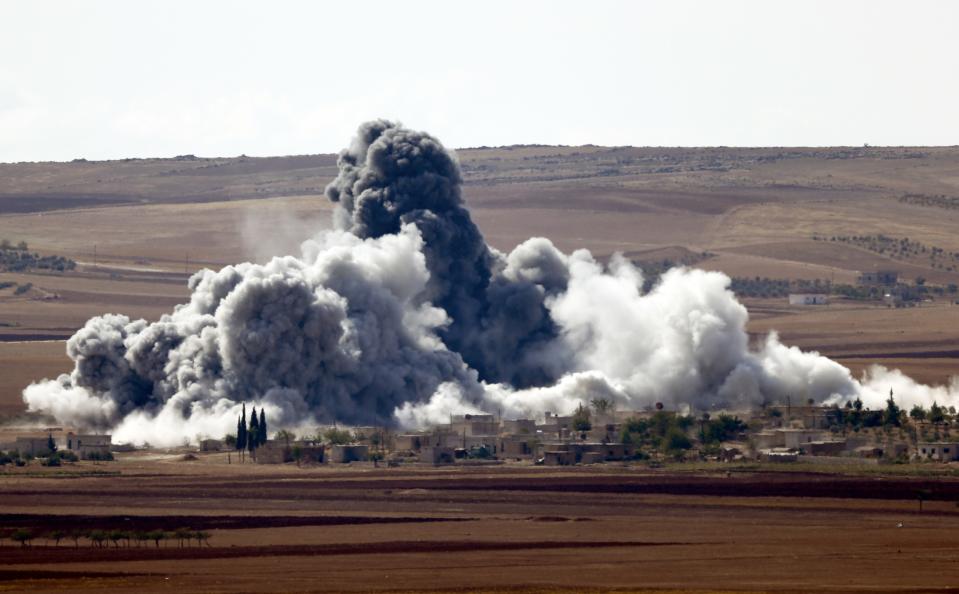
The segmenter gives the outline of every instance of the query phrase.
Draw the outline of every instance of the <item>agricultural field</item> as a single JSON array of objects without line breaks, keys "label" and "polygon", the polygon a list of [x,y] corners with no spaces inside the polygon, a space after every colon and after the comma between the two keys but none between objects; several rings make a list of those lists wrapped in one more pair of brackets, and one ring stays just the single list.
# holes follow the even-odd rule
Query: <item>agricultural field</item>
[{"label": "agricultural field", "polygon": [[[726,591],[868,591],[909,592],[950,589],[959,577],[954,535],[959,526],[959,480],[930,466],[925,473],[877,476],[811,471],[779,472],[743,464],[681,471],[640,466],[555,470],[526,466],[444,469],[376,469],[366,463],[343,469],[226,464],[225,454],[145,456],[131,453],[108,465],[88,464],[57,474],[7,472],[0,483],[0,496],[6,502],[0,520],[4,534],[30,533],[27,542],[4,539],[0,587],[10,591],[53,592],[343,592],[470,592],[712,591],[721,583]],[[917,494],[925,493],[920,512]]]},{"label": "agricultural field", "polygon": [[[57,468],[6,466],[0,473],[1,590],[41,592],[191,592],[488,591],[492,592],[713,591],[718,583],[734,591],[919,591],[953,588],[959,578],[954,536],[959,526],[959,480],[951,468],[934,464],[874,466],[867,472],[799,465],[788,472],[753,463],[688,465],[656,469],[641,463],[557,470],[529,465],[378,468],[363,462],[346,468],[240,464],[234,454],[183,451],[119,453],[115,462],[81,462]],[[826,306],[791,307],[783,296],[744,295],[752,340],[776,330],[784,343],[830,355],[858,374],[875,363],[899,368],[923,382],[942,383],[959,373],[959,307],[945,288],[959,279],[944,258],[959,251],[959,213],[946,198],[959,194],[959,148],[691,149],[519,146],[460,150],[465,200],[490,243],[504,251],[533,235],[549,236],[565,252],[587,247],[602,261],[621,251],[654,276],[674,264],[723,271],[741,283],[759,286],[853,285],[861,271],[896,269],[904,282],[943,288],[911,308],[836,297]],[[321,192],[336,171],[334,155],[262,159],[185,157],[170,159],[0,165],[0,237],[38,256],[76,263],[62,271],[32,267],[0,271],[0,416],[12,426],[25,419],[20,393],[31,381],[70,371],[64,342],[91,316],[109,312],[155,320],[188,297],[187,280],[195,270],[298,252],[301,243],[330,226],[331,205]]]},{"label": "agricultural field", "polygon": [[[853,285],[861,271],[892,269],[907,283],[921,281],[942,291],[916,307],[897,309],[875,302],[835,300],[826,308],[787,307],[785,297],[746,299],[754,337],[778,329],[785,342],[839,357],[857,372],[874,362],[894,365],[924,381],[940,383],[959,372],[955,351],[959,342],[959,310],[946,287],[959,283],[954,254],[959,253],[959,214],[948,198],[959,194],[959,148],[794,148],[772,149],[511,146],[459,150],[466,202],[490,244],[503,251],[532,236],[548,236],[564,251],[589,248],[600,260],[620,251],[650,270],[676,264],[693,265],[743,279],[762,278]],[[14,246],[23,241],[39,257],[58,257],[76,262],[75,269],[0,271],[0,333],[0,378],[0,410],[16,410],[22,387],[31,380],[67,371],[63,342],[91,316],[107,312],[154,320],[188,297],[186,281],[194,270],[298,252],[301,243],[330,226],[331,205],[321,193],[335,173],[335,156],[203,158],[187,155],[175,158],[93,162],[0,164],[0,239]],[[25,351],[22,341],[49,341]],[[21,365],[18,356],[30,356],[29,365]]]}]

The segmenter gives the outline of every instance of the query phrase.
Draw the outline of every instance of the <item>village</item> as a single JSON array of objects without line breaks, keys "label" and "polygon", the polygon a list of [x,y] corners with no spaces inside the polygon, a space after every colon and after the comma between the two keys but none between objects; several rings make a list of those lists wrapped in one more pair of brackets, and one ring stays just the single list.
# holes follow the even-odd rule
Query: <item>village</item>
[{"label": "village", "polygon": [[885,409],[869,410],[858,401],[828,406],[811,403],[764,405],[748,411],[683,412],[666,410],[660,402],[648,410],[617,410],[609,400],[597,399],[566,416],[547,413],[541,419],[506,419],[494,414],[452,414],[448,422],[420,431],[406,432],[382,426],[317,428],[315,435],[298,436],[289,430],[279,430],[267,438],[253,423],[249,429],[219,438],[198,438],[196,442],[171,449],[113,443],[110,434],[80,434],[57,427],[32,430],[0,444],[0,465],[27,465],[58,466],[81,461],[108,462],[121,455],[142,452],[176,453],[189,461],[216,454],[224,463],[289,464],[298,466],[351,464],[394,467],[409,465],[492,465],[507,464],[561,466],[620,463],[745,462],[794,463],[811,462],[842,465],[959,461],[959,435],[952,435],[957,411],[934,404],[928,409],[917,406],[908,411],[901,409],[891,394]]}]

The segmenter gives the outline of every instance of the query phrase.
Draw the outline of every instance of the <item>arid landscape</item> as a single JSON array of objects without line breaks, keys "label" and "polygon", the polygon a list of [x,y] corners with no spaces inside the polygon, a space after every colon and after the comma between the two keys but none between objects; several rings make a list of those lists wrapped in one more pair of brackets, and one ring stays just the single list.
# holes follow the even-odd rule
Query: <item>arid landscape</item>
[{"label": "arid landscape", "polygon": [[[955,533],[959,526],[959,479],[945,465],[857,470],[812,467],[786,472],[761,464],[652,467],[642,464],[556,469],[520,464],[399,469],[359,463],[343,468],[238,464],[234,454],[120,454],[114,463],[83,462],[60,469],[33,467],[0,469],[0,531],[27,528],[38,535],[27,547],[3,540],[0,591],[63,592],[263,592],[416,591],[571,592],[608,591],[952,591],[959,582]],[[959,252],[959,148],[696,149],[518,146],[460,150],[467,204],[491,245],[506,251],[531,235],[549,236],[564,252],[586,247],[603,259],[618,251],[652,271],[671,264],[691,264],[742,279],[764,278],[852,285],[863,271],[896,270],[903,282],[941,288],[908,307],[832,295],[829,306],[790,306],[784,295],[743,295],[754,339],[777,330],[785,344],[823,352],[858,372],[875,363],[897,367],[923,382],[942,383],[959,373],[959,308],[948,286],[959,282],[959,265],[947,255]],[[24,420],[20,391],[31,381],[69,371],[64,341],[90,317],[107,311],[154,320],[188,298],[187,279],[197,269],[292,253],[313,233],[330,227],[331,206],[321,193],[335,173],[334,155],[269,158],[198,158],[0,165],[0,237],[40,255],[75,260],[77,268],[62,272],[32,269],[0,275],[0,415],[13,424]],[[174,531],[180,527],[208,533],[206,542],[113,542],[97,548],[85,538],[57,543],[39,535],[80,530]],[[871,240],[840,241],[841,236],[918,241],[929,251],[892,253]]]},{"label": "arid landscape", "polygon": [[[100,477],[92,466],[45,477],[6,474],[0,484],[4,504],[0,527],[51,531],[64,528],[138,531],[187,527],[208,532],[207,543],[121,541],[101,547],[66,537],[57,545],[41,537],[22,548],[7,540],[0,584],[6,591],[268,592],[413,591],[564,592],[836,591],[951,592],[959,575],[954,535],[959,523],[959,481],[949,476],[880,476],[765,471],[740,467],[731,472],[632,468],[556,470],[530,467],[468,468],[441,470],[375,470],[371,465],[339,470],[225,464],[220,453],[188,462],[172,455],[159,459],[122,458]],[[916,498],[927,492],[921,512]]]},{"label": "arid landscape", "polygon": [[[956,372],[959,310],[948,287],[959,282],[959,220],[959,148],[923,148],[698,149],[517,146],[460,150],[467,204],[490,244],[505,251],[531,236],[547,236],[566,252],[585,247],[601,258],[618,251],[643,264],[685,263],[747,279],[758,277],[854,285],[860,272],[895,269],[907,284],[920,280],[942,289],[911,308],[891,308],[882,302],[836,299],[827,307],[790,307],[784,297],[742,296],[751,313],[750,331],[757,337],[777,329],[785,343],[831,355],[858,371],[874,362],[899,367],[922,382],[943,383]],[[154,320],[188,297],[186,281],[195,270],[297,252],[300,243],[330,225],[331,204],[322,196],[323,188],[335,174],[335,155],[296,157],[143,159],[105,162],[0,164],[0,239],[27,243],[29,251],[76,260],[76,270],[62,273],[34,270],[0,273],[0,337],[0,406],[7,414],[19,407],[19,391],[28,381],[68,370],[62,343],[91,316],[111,311]],[[881,237],[918,242],[930,252],[902,255],[861,242],[829,241],[835,237]],[[947,256],[929,257],[935,247]]]}]

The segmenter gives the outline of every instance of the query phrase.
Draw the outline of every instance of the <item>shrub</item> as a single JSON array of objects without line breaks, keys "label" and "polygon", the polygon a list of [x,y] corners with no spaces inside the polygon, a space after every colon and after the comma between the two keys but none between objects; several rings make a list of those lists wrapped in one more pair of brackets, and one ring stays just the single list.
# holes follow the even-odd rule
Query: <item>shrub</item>
[{"label": "shrub", "polygon": [[21,547],[26,547],[33,538],[32,532],[26,529],[21,528],[14,531],[10,536],[11,540],[20,543]]},{"label": "shrub", "polygon": [[83,460],[96,461],[113,461],[114,459],[112,452],[100,452],[92,451],[94,452],[89,452],[83,455]]},{"label": "shrub", "polygon": [[343,445],[353,443],[353,436],[349,431],[335,428],[331,428],[324,433],[324,438],[330,443],[334,445]]}]

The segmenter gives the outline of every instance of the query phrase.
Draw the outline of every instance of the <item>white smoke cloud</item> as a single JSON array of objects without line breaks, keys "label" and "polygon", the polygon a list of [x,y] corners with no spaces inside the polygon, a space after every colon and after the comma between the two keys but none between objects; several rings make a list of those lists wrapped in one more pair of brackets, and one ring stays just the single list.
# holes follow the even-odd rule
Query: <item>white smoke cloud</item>
[{"label": "white smoke cloud", "polygon": [[339,160],[340,174],[326,192],[336,204],[334,227],[303,243],[300,254],[199,272],[190,279],[191,300],[153,323],[111,314],[93,318],[66,343],[75,368],[71,374],[33,384],[23,391],[29,410],[47,413],[64,423],[113,431],[118,440],[167,445],[232,431],[243,402],[265,409],[272,429],[330,422],[419,426],[446,421],[451,414],[487,411],[513,418],[571,413],[580,403],[603,397],[621,408],[638,409],[657,403],[699,409],[748,405],[791,398],[837,403],[860,396],[868,407],[882,406],[891,387],[902,405],[959,402],[959,379],[948,386],[924,387],[898,372],[875,367],[859,382],[844,367],[818,354],[783,345],[774,333],[752,350],[746,330],[748,314],[729,289],[730,279],[721,273],[679,268],[666,272],[654,288],[644,295],[642,272],[618,254],[605,266],[584,250],[564,255],[546,238],[532,238],[505,255],[489,248],[463,205],[457,159],[432,137],[379,120],[365,125]]}]

